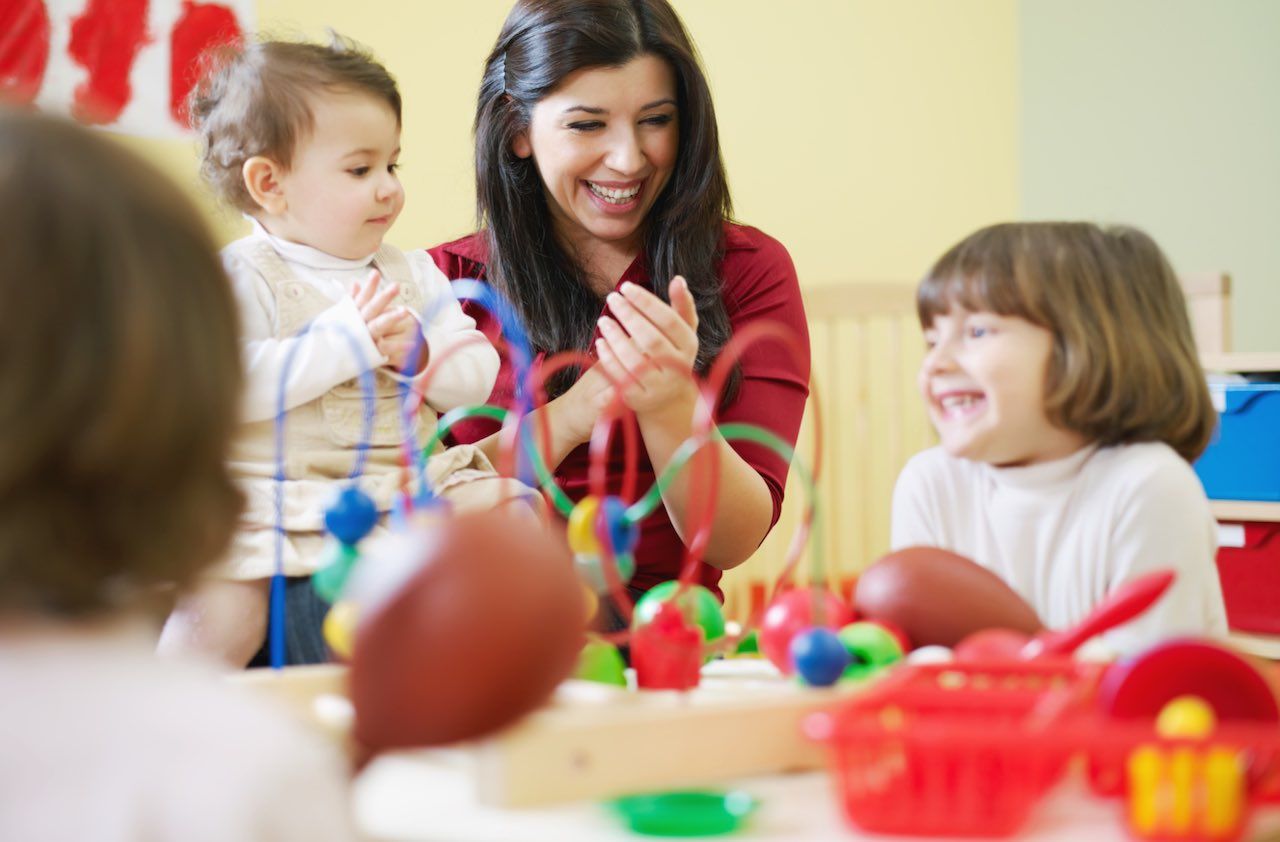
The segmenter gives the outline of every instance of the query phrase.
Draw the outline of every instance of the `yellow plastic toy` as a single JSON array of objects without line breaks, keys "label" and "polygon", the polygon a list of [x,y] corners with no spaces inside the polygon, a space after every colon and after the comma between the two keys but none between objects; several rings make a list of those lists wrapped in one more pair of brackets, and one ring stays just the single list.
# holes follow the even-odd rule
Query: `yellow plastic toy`
[{"label": "yellow plastic toy", "polygon": [[353,650],[357,613],[357,606],[352,601],[339,601],[333,605],[325,617],[322,630],[325,641],[336,656],[345,661],[350,659]]}]

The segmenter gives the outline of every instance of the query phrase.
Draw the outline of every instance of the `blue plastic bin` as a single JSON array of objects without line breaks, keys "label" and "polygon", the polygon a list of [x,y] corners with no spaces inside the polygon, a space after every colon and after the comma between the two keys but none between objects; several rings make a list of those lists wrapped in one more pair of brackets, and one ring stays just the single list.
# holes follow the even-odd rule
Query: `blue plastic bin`
[{"label": "blue plastic bin", "polygon": [[1204,486],[1207,496],[1214,499],[1247,500],[1280,502],[1280,383],[1238,385],[1210,384],[1210,390],[1219,413],[1219,426],[1209,446],[1194,467]]}]

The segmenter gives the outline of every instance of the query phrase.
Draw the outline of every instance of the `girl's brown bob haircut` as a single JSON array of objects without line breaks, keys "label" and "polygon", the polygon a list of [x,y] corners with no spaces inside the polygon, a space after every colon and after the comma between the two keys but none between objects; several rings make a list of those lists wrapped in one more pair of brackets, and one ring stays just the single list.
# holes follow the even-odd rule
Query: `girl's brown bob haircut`
[{"label": "girl's brown bob haircut", "polygon": [[0,109],[0,217],[6,224],[4,248],[0,249],[0,614],[87,616],[149,607],[157,584],[185,584],[225,550],[242,502],[226,466],[241,384],[234,300],[214,244],[197,210],[162,174],[113,142],[62,120]]},{"label": "girl's brown bob haircut", "polygon": [[1166,257],[1148,235],[1136,228],[1073,222],[1003,223],[982,229],[951,248],[935,263],[917,291],[917,310],[922,327],[929,328],[935,317],[956,307],[1018,317],[1050,330],[1054,343],[1046,377],[1046,414],[1051,422],[1103,445],[1162,440],[1190,462],[1199,456],[1209,442],[1217,419],[1198,357],[1182,290]]}]

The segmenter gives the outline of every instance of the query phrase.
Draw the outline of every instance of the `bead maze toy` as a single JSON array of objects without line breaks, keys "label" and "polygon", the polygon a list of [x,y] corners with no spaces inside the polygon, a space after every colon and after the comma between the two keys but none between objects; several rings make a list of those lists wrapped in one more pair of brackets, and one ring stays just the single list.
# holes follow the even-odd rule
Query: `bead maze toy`
[{"label": "bead maze toy", "polygon": [[[583,715],[582,693],[571,691],[481,747],[483,788],[503,804],[620,793],[680,782],[681,774],[635,768],[610,776],[608,749],[658,728],[668,746],[677,742],[708,762],[683,764],[689,783],[736,775],[817,766],[822,757],[797,736],[801,716],[849,691],[821,689],[847,675],[860,678],[902,656],[896,637],[848,645],[835,633],[852,621],[852,611],[826,587],[823,565],[815,552],[805,586],[791,582],[816,521],[812,478],[790,444],[767,430],[744,424],[715,424],[718,395],[745,346],[768,340],[795,351],[797,339],[774,325],[756,325],[734,336],[705,380],[694,378],[700,394],[693,432],[649,490],[639,493],[636,477],[637,432],[620,395],[603,411],[591,438],[590,494],[575,502],[562,491],[542,457],[549,431],[523,422],[542,401],[545,380],[563,368],[594,362],[583,354],[564,353],[537,363],[511,308],[479,281],[455,282],[455,295],[496,312],[519,385],[512,409],[478,405],[443,414],[429,442],[413,442],[411,418],[441,358],[401,393],[404,435],[402,488],[390,524],[403,535],[397,563],[361,558],[359,543],[379,518],[373,503],[359,488],[362,445],[351,478],[324,519],[336,543],[314,582],[319,592],[334,603],[324,629],[334,655],[350,663],[350,673],[312,669],[305,674],[313,690],[340,690],[354,701],[354,733],[372,749],[436,745],[493,732],[537,705],[566,673],[557,647],[522,659],[544,665],[533,677],[517,668],[522,658],[482,658],[484,647],[471,647],[471,661],[429,654],[482,637],[478,624],[457,616],[428,628],[426,591],[465,593],[458,599],[499,625],[515,611],[513,599],[475,572],[487,551],[462,538],[467,525],[433,494],[424,462],[456,423],[476,417],[500,423],[498,472],[536,483],[565,524],[566,570],[577,571],[581,585],[566,586],[573,598],[552,598],[545,588],[529,595],[552,609],[537,628],[531,619],[510,625],[508,640],[560,638],[565,616],[571,620],[579,656],[578,674],[605,680],[589,692],[614,696]],[[790,463],[808,492],[803,516],[766,610],[740,628],[727,627],[717,599],[694,581],[708,541],[717,493],[715,449],[705,446],[716,438],[762,445]],[[692,525],[679,578],[654,588],[633,606],[624,585],[634,573],[638,524],[662,504],[662,494],[681,471],[688,471],[695,498],[708,501]],[[798,683],[758,682],[696,691],[707,659],[732,652],[757,625],[763,654]],[[610,599],[628,626],[620,631],[587,636],[584,616],[602,599]],[[443,727],[440,719],[475,720],[467,714],[491,696],[523,699],[463,729]],[[622,436],[624,471],[616,488],[607,483],[606,462],[613,434]],[[270,633],[274,666],[282,662],[283,603],[275,599]],[[627,687],[616,646],[629,644],[637,691]],[[277,419],[278,481],[283,494],[284,405]],[[451,707],[427,696],[447,683],[441,671],[449,672]],[[573,774],[545,774],[554,753]],[[416,587],[413,610],[390,608]],[[875,650],[874,664],[865,665],[858,647]],[[365,380],[366,420],[372,416],[370,384]],[[549,558],[537,564],[548,580],[555,564]],[[500,565],[494,576],[515,577],[520,572]],[[413,721],[414,705],[436,724]],[[512,557],[525,554],[509,543],[500,551]],[[743,732],[753,732],[753,746],[741,746]],[[537,539],[527,528],[518,541]]]}]

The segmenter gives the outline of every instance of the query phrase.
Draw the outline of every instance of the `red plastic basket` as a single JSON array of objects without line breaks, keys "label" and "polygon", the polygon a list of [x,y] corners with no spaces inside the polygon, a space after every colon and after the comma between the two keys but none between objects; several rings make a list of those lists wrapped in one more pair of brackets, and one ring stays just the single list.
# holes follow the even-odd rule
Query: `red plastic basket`
[{"label": "red plastic basket", "polygon": [[835,710],[813,714],[804,722],[808,737],[827,744],[836,781],[847,819],[862,829],[878,833],[966,836],[1010,835],[1022,825],[1037,800],[1060,778],[1070,754],[1069,747],[1050,736],[1050,729],[1079,708],[1096,676],[1096,668],[1066,660],[992,663],[922,665],[903,668],[863,696]]}]

